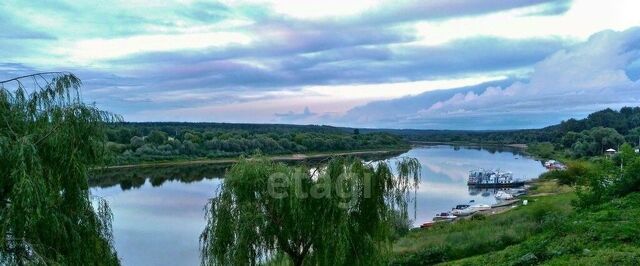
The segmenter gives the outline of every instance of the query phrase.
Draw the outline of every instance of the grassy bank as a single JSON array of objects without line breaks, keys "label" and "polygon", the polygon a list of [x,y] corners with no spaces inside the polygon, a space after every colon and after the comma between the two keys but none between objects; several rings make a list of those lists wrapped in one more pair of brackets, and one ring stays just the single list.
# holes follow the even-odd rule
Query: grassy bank
[{"label": "grassy bank", "polygon": [[551,214],[559,214],[566,215],[572,212],[570,202],[576,196],[572,193],[563,193],[558,195],[542,197],[529,197],[529,205],[517,207],[510,211],[496,215],[475,217],[471,219],[460,220],[452,224],[441,224],[427,230],[419,230],[412,232],[395,244],[394,250],[397,256],[394,265],[419,265],[430,264],[461,259],[503,249],[509,246],[520,243],[543,231],[545,218]]},{"label": "grassy bank", "polygon": [[533,265],[539,264],[560,265],[599,265],[638,265],[640,261],[640,222],[640,193],[636,193],[598,205],[588,209],[575,210],[571,203],[577,196],[567,186],[559,186],[547,181],[539,184],[533,191],[533,195],[525,198],[530,202],[527,206],[519,206],[508,212],[474,219],[464,220],[451,224],[442,224],[429,229],[414,231],[395,243],[393,265],[425,265],[442,263],[444,265]]}]

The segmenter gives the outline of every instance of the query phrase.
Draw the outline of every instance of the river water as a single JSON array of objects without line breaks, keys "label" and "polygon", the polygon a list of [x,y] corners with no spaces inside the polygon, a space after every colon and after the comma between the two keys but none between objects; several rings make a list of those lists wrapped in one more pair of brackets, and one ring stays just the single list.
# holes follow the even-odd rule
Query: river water
[{"label": "river water", "polygon": [[[112,171],[91,182],[93,195],[105,198],[109,203],[114,215],[113,228],[116,250],[124,265],[199,265],[199,236],[205,225],[203,208],[218,186],[227,166],[189,166],[157,168],[131,169]],[[466,184],[468,171],[476,168],[499,169],[513,172],[515,178],[524,180],[534,178],[546,170],[540,162],[526,156],[517,149],[498,147],[432,145],[414,147],[405,153],[387,158],[392,160],[403,156],[417,158],[422,165],[422,180],[416,196],[415,225],[430,221],[435,214],[449,210],[455,205],[467,203],[473,199],[475,203],[494,204],[494,190],[470,190]]]}]

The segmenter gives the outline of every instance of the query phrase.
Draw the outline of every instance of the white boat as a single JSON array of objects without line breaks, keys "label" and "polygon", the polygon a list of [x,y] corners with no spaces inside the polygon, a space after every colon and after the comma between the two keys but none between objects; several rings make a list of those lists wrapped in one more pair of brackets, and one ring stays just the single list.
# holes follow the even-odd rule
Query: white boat
[{"label": "white boat", "polygon": [[513,195],[515,197],[519,196],[526,195],[528,191],[524,188],[514,188],[506,191],[508,192],[506,193]]},{"label": "white boat", "polygon": [[478,211],[470,207],[466,207],[468,208],[460,209],[455,209],[450,213],[453,214],[455,216],[467,216],[472,214]]},{"label": "white boat", "polygon": [[439,213],[434,216],[433,221],[442,221],[453,220],[457,218],[458,217],[452,214],[447,212],[442,212],[444,213]]},{"label": "white boat", "polygon": [[513,195],[503,191],[499,191],[495,194],[495,198],[498,200],[509,200],[514,199],[514,197]]},{"label": "white boat", "polygon": [[489,205],[483,204],[479,204],[477,205],[473,205],[468,208],[471,208],[477,211],[482,211],[491,209],[491,206]]},{"label": "white boat", "polygon": [[459,209],[455,209],[450,213],[456,216],[467,216],[477,212],[491,209],[491,205],[479,204],[478,205],[474,205],[466,207],[466,208]]}]

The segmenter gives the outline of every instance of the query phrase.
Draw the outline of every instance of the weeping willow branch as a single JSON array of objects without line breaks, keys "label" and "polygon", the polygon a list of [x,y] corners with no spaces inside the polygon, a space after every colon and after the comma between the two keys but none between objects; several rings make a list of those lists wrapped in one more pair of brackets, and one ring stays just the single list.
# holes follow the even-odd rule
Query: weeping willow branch
[{"label": "weeping willow branch", "polygon": [[9,82],[18,81],[18,82],[22,79],[34,77],[40,77],[46,80],[45,76],[49,75],[58,76],[73,75],[72,73],[68,72],[39,72],[41,73],[36,73],[17,77],[6,80],[0,81],[0,84],[11,83]]},{"label": "weeping willow branch", "polygon": [[386,259],[389,252],[395,217],[406,218],[410,191],[417,189],[421,168],[417,160],[412,158],[404,158],[397,163],[394,172],[385,161],[375,166],[365,163],[358,159],[337,157],[327,162],[326,166],[311,171],[305,167],[291,167],[264,159],[243,159],[231,168],[216,195],[205,208],[207,223],[200,239],[201,251],[201,264],[206,265],[249,265],[268,264],[281,265],[386,265]]},{"label": "weeping willow branch", "polygon": [[[87,181],[90,167],[103,164],[105,153],[105,122],[120,121],[120,117],[101,110],[92,105],[84,104],[80,96],[81,80],[72,74],[67,72],[43,72],[0,81],[0,138],[0,173],[4,174],[0,180],[0,233],[0,265],[48,265],[120,265],[113,244],[111,222],[113,218],[105,200],[93,201],[90,196]],[[92,207],[97,203],[97,211]]]}]

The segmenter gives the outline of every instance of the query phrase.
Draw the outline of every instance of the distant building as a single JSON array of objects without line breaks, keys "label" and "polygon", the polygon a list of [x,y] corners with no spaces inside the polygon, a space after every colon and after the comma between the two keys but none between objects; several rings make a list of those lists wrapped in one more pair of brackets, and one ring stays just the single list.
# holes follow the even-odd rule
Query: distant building
[{"label": "distant building", "polygon": [[616,154],[617,151],[615,149],[609,148],[611,149],[607,149],[605,152],[605,154],[610,156]]}]

